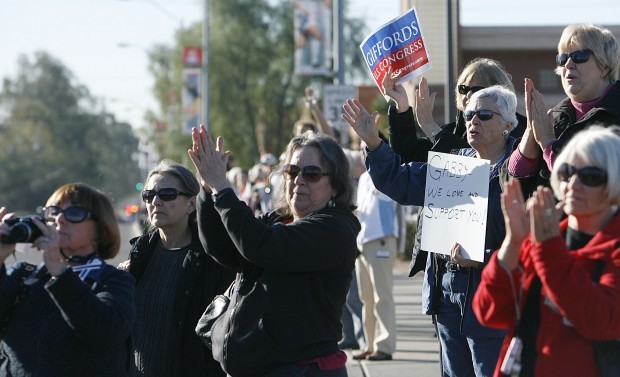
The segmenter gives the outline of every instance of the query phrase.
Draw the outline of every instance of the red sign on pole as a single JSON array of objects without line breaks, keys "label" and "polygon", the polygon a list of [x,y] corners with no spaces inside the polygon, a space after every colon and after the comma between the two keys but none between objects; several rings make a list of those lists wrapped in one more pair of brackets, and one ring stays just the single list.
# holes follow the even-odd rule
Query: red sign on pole
[{"label": "red sign on pole", "polygon": [[183,63],[185,67],[201,67],[202,63],[202,47],[185,47],[183,54]]}]

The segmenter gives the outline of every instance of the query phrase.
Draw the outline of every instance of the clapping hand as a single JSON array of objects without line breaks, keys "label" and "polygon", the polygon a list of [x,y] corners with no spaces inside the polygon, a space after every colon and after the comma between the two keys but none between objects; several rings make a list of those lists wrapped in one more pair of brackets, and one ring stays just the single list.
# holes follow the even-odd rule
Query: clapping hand
[{"label": "clapping hand", "polygon": [[224,140],[221,136],[217,138],[217,145],[214,145],[211,135],[202,124],[199,129],[195,128],[192,129],[192,139],[193,143],[192,148],[188,150],[188,154],[196,168],[200,176],[202,185],[207,192],[217,192],[227,188],[231,187],[226,177],[226,168],[228,160],[232,151],[224,151]]},{"label": "clapping hand", "polygon": [[551,110],[548,109],[545,104],[543,95],[534,87],[532,80],[525,78],[525,105],[528,124],[532,130],[536,141],[542,150],[555,139],[553,128],[553,123]]}]

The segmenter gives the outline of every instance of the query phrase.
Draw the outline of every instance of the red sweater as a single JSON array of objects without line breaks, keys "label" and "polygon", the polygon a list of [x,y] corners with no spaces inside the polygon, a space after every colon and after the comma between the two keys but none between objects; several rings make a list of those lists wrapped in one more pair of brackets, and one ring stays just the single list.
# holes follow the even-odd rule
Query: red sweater
[{"label": "red sweater", "polygon": [[[620,338],[620,215],[616,215],[607,226],[596,234],[584,248],[568,251],[564,240],[558,236],[536,245],[530,237],[523,242],[520,257],[520,269],[514,269],[511,276],[498,264],[496,252],[482,273],[482,281],[474,296],[473,309],[482,324],[492,327],[509,329],[494,375],[500,376],[499,368],[515,329],[515,308],[510,280],[514,279],[516,290],[523,289],[520,305],[521,309],[533,278],[538,274],[542,283],[540,306],[540,325],[536,343],[537,358],[535,368],[536,376],[599,376],[600,372],[596,363],[592,344],[593,340],[610,340]],[[592,276],[597,260],[604,260],[605,266],[598,285],[592,282]],[[563,235],[567,228],[567,219],[560,224]],[[572,323],[572,327],[563,324],[563,316]],[[545,297],[555,304],[555,310],[545,301]]]}]

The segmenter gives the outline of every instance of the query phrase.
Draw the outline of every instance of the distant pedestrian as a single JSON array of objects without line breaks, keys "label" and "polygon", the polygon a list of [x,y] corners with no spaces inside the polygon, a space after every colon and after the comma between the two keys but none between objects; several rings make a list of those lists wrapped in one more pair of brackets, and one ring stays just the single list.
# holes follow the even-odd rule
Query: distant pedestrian
[{"label": "distant pedestrian", "polygon": [[395,308],[393,294],[393,269],[398,248],[401,226],[403,219],[402,207],[384,194],[378,191],[373,184],[369,174],[365,172],[360,176],[357,195],[357,206],[356,213],[362,226],[357,239],[360,255],[356,261],[356,273],[359,284],[358,289],[363,305],[363,328],[367,346],[353,355],[354,359],[366,359],[376,361],[391,360],[396,348],[396,327]]}]

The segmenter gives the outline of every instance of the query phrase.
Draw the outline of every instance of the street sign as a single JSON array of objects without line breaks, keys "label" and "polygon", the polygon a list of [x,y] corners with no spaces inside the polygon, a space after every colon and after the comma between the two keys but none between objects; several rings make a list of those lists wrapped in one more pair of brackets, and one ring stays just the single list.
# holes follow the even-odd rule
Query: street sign
[{"label": "street sign", "polygon": [[349,125],[342,119],[341,115],[343,112],[343,105],[347,99],[356,98],[356,90],[355,86],[345,85],[325,85],[323,89],[323,114],[329,125],[334,128],[337,129],[341,136],[341,143],[345,143],[348,139],[349,131],[348,132]]}]

